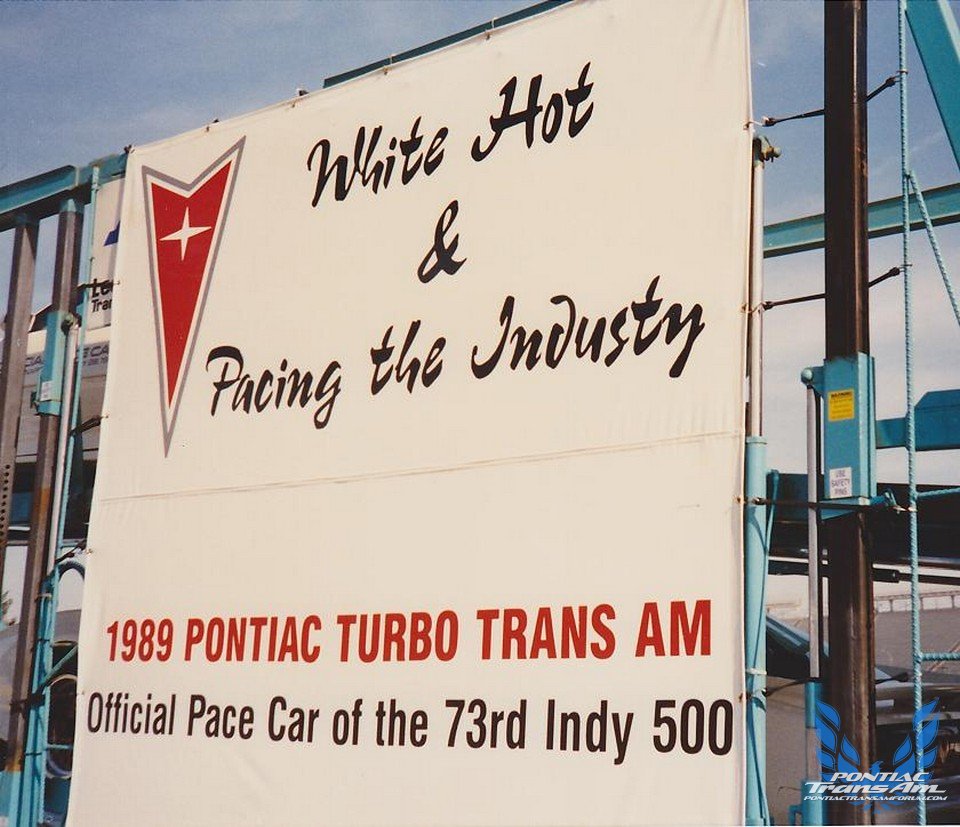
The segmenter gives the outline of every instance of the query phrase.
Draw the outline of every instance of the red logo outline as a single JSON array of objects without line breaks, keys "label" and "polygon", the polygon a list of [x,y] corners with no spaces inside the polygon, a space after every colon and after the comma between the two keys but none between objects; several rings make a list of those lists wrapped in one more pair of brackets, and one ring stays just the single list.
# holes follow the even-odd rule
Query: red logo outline
[{"label": "red logo outline", "polygon": [[222,232],[232,196],[245,138],[241,138],[191,182],[187,183],[147,167],[142,170],[152,291],[156,329],[159,383],[164,444],[164,456],[168,454],[184,387],[192,360],[194,347],[222,237]]}]

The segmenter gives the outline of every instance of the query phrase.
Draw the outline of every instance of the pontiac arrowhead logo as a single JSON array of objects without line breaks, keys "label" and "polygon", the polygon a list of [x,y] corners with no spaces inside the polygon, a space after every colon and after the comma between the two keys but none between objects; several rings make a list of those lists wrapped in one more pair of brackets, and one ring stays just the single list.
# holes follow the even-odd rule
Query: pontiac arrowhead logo
[{"label": "pontiac arrowhead logo", "polygon": [[165,455],[169,450],[170,442],[198,328],[216,259],[244,142],[243,138],[188,184],[144,166],[143,177],[146,208],[146,219],[157,335]]}]

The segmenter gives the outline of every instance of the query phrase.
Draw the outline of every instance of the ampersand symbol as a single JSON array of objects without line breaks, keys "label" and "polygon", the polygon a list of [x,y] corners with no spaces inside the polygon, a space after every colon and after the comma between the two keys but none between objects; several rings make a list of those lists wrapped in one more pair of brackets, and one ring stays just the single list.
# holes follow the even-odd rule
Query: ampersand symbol
[{"label": "ampersand symbol", "polygon": [[448,245],[446,235],[450,229],[458,213],[458,200],[452,200],[441,215],[435,227],[433,246],[428,251],[417,271],[420,281],[425,284],[429,282],[442,271],[454,275],[465,262],[465,258],[458,260],[454,258],[459,242],[459,232],[454,236]]}]

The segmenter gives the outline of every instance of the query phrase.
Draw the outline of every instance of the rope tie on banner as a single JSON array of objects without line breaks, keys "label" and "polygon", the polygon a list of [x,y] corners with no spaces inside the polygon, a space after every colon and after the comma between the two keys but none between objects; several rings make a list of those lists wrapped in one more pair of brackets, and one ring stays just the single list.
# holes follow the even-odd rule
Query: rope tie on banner
[{"label": "rope tie on banner", "polygon": [[[825,110],[821,108],[793,115],[776,117],[763,116],[761,120],[761,125],[767,127],[790,121],[822,116]],[[897,84],[900,72],[888,77],[876,88],[868,94],[866,99],[868,102],[884,90]]]},{"label": "rope tie on banner", "polygon": [[751,316],[755,314],[761,314],[766,308],[765,306],[766,302],[761,301],[752,307],[748,304],[744,304],[741,309],[747,316]]}]

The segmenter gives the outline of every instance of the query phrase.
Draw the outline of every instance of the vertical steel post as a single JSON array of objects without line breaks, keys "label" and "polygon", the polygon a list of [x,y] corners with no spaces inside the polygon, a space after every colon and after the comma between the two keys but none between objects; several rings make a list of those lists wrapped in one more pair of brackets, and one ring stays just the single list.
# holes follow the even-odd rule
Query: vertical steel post
[{"label": "vertical steel post", "polygon": [[[821,668],[820,657],[822,646],[820,638],[820,574],[819,517],[816,509],[812,507],[808,509],[808,588],[809,620],[808,624],[809,644],[809,681],[819,683],[821,676]],[[806,389],[807,413],[806,436],[807,471],[807,498],[809,503],[817,503],[819,499],[819,452],[818,403],[816,390],[809,384]]]},{"label": "vertical steel post", "polygon": [[744,604],[746,723],[747,753],[745,787],[745,824],[750,825],[769,825],[769,813],[765,790],[766,768],[766,631],[765,580],[767,573],[766,535],[767,507],[757,501],[766,498],[766,441],[762,434],[762,386],[761,377],[762,323],[760,317],[762,307],[763,171],[765,153],[761,139],[754,139],[753,146],[751,221],[751,253],[748,302],[747,353],[749,400],[746,415],[744,545]]},{"label": "vertical steel post", "polygon": [[[29,715],[31,674],[34,645],[44,597],[40,592],[46,571],[56,459],[58,451],[60,416],[55,414],[41,415],[30,531],[22,604],[22,618],[19,625],[8,737],[7,772],[21,773],[24,767],[27,722]],[[75,307],[74,297],[79,269],[83,206],[73,199],[67,199],[62,204],[59,218],[54,282],[50,313],[70,313]],[[15,793],[21,808],[35,803],[25,801]]]},{"label": "vertical steel post", "polygon": [[[825,172],[825,324],[827,360],[869,353],[867,201],[867,129],[866,86],[867,10],[865,0],[846,0],[825,3],[825,113],[824,136]],[[829,629],[830,651],[828,684],[831,701],[839,713],[847,735],[860,756],[864,770],[868,768],[874,755],[875,697],[873,622],[873,589],[863,514],[856,512],[828,519],[823,527],[829,558]],[[831,806],[831,820],[836,823],[869,824],[872,820],[871,808],[842,801]]]},{"label": "vertical steel post", "polygon": [[775,156],[780,151],[772,147],[762,138],[754,138],[752,146],[751,210],[750,261],[748,295],[747,338],[747,373],[749,398],[747,406],[746,429],[747,436],[762,436],[762,369],[763,323],[762,309],[763,295],[763,255],[764,165],[766,160]]},{"label": "vertical steel post", "polygon": [[3,361],[0,370],[0,587],[3,582],[7,542],[12,504],[19,422],[23,396],[24,374],[26,365],[27,337],[30,324],[38,232],[38,222],[23,216],[18,222],[15,231],[13,254],[3,345]]}]

